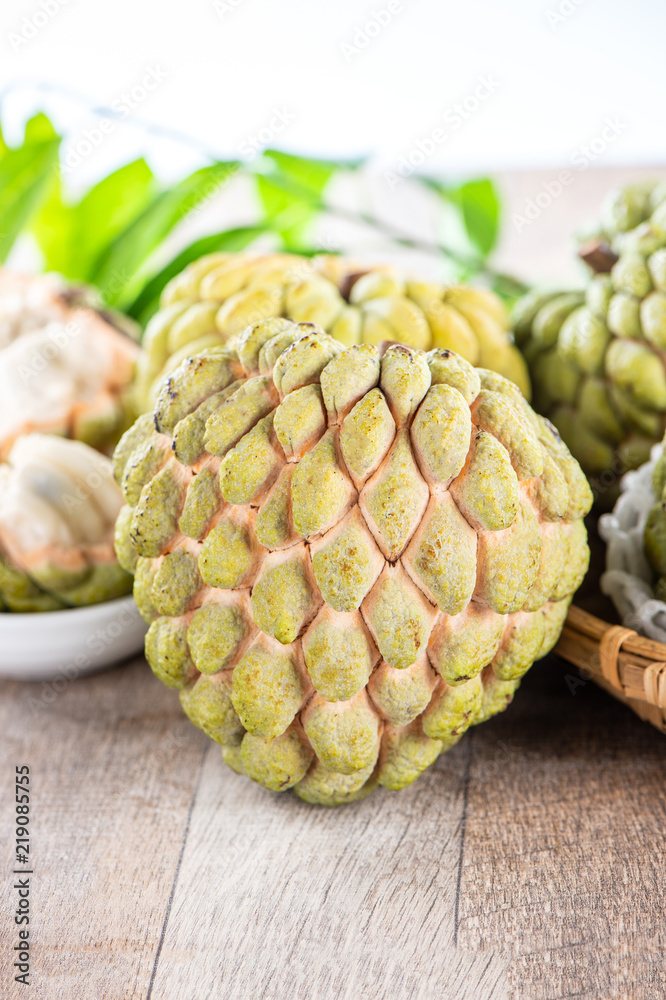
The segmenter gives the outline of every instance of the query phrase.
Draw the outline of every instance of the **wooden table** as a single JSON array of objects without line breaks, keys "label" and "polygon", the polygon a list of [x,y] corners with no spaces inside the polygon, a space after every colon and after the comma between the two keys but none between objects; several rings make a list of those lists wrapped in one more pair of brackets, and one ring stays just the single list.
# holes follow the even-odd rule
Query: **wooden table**
[{"label": "wooden table", "polygon": [[[532,669],[508,712],[473,730],[412,787],[395,795],[381,790],[359,803],[334,810],[306,806],[290,794],[275,796],[226,769],[218,751],[181,714],[176,695],[156,682],[143,659],[68,685],[61,692],[17,683],[0,684],[0,840],[5,867],[0,894],[0,997],[36,996],[45,1000],[393,1000],[499,1000],[508,996],[526,1000],[652,1000],[666,995],[666,864],[666,740],[553,656]],[[30,992],[12,982],[15,892],[12,887],[14,766],[26,763],[31,767],[33,863]],[[524,238],[523,250],[534,267],[540,244],[552,254],[556,231],[568,232],[585,190],[590,214],[600,192],[631,172],[581,177]],[[514,206],[531,195],[548,175],[503,175]],[[518,234],[509,230],[502,253],[506,261],[516,259]]]},{"label": "wooden table", "polygon": [[[13,764],[29,763],[32,775],[34,996],[67,1000],[139,1000],[405,998],[497,1000],[510,995],[532,1000],[566,997],[654,999],[666,994],[666,875],[662,842],[666,825],[666,744],[663,737],[554,657],[532,669],[510,711],[474,730],[413,786],[398,794],[379,791],[366,801],[335,810],[308,807],[290,794],[275,796],[228,771],[217,749],[182,717],[176,696],[157,683],[142,660],[72,684],[47,707],[32,715],[30,686],[3,684],[0,717],[3,738],[0,827],[7,873],[10,867]],[[1,898],[3,975],[0,997],[15,997],[5,963],[13,943],[11,881],[6,874]]]}]

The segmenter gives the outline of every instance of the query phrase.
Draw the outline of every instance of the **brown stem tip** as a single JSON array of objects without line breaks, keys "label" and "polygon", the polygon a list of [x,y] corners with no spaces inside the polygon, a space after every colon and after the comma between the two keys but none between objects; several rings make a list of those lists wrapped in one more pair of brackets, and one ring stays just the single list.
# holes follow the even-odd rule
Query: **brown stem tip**
[{"label": "brown stem tip", "polygon": [[345,301],[349,302],[352,289],[357,281],[366,274],[369,273],[366,269],[361,271],[351,272],[345,275],[341,282],[339,290],[342,297]]},{"label": "brown stem tip", "polygon": [[595,274],[609,273],[614,265],[619,259],[618,255],[614,252],[608,243],[600,239],[591,239],[580,246],[578,253],[579,258],[585,262]]}]

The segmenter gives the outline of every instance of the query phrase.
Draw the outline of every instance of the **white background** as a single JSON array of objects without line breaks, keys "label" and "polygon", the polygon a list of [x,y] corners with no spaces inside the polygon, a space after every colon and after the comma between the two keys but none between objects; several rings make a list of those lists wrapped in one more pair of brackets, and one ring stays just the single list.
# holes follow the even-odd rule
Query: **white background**
[{"label": "white background", "polygon": [[[491,174],[497,180],[503,201],[502,239],[494,258],[497,266],[535,282],[582,280],[573,252],[571,220],[596,218],[607,189],[666,166],[666,0],[459,0],[455,3],[423,0],[137,0],[2,0],[0,7],[0,116],[9,140],[19,140],[25,118],[42,107],[66,136],[60,155],[74,157],[72,169],[65,173],[66,188],[73,197],[116,167],[142,154],[165,182],[180,177],[212,156],[247,159],[253,142],[307,154],[336,157],[370,155],[370,167],[349,190],[335,188],[333,203],[359,206],[422,238],[452,242],[451,230],[415,184],[392,187],[389,180],[402,167],[450,177]],[[412,270],[448,278],[442,257],[400,250],[366,228],[349,227],[330,214],[319,222],[312,241],[321,246],[336,246],[365,259],[396,259]],[[255,221],[257,208],[250,184],[241,180],[180,226],[159,251],[165,260],[196,236]],[[39,267],[34,246],[21,240],[11,259],[18,266]],[[537,199],[549,203],[527,227],[518,221]],[[545,173],[507,174],[505,170],[539,168]],[[569,185],[556,189],[561,170],[568,170]],[[591,168],[625,167],[611,176]],[[106,105],[116,109],[116,118],[107,118]]]},{"label": "white background", "polygon": [[[325,0],[58,0],[3,0],[0,15],[0,84],[45,80],[108,104],[123,100],[152,67],[165,76],[85,165],[81,182],[121,161],[144,141],[132,126],[147,120],[190,134],[220,155],[237,156],[247,140],[269,126],[277,108],[292,119],[273,140],[284,149],[334,156],[374,153],[379,170],[392,169],[443,123],[446,112],[472,96],[481,78],[494,80],[494,90],[459,127],[448,129],[423,168],[433,172],[481,173],[503,167],[566,166],[612,119],[622,124],[621,134],[599,154],[596,165],[664,163],[666,3],[661,0],[457,0],[400,0],[388,24],[378,31],[373,19],[389,1]],[[44,104],[72,131],[93,125],[96,116],[81,117],[81,105],[38,96],[24,87],[5,98],[4,118],[12,130],[36,104]],[[180,153],[164,144],[155,153],[166,173],[181,171]]]}]

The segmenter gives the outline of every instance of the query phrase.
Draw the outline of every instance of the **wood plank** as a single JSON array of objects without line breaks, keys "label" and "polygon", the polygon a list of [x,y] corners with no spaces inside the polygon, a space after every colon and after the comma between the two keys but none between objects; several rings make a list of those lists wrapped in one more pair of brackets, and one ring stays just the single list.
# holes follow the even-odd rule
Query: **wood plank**
[{"label": "wood plank", "polygon": [[273,795],[226,770],[215,747],[207,755],[151,996],[195,1000],[224,996],[226,1000],[244,1000],[248,997],[318,1000],[397,997],[406,1000],[444,995],[450,1000],[497,1000],[504,995],[504,961],[494,950],[465,953],[455,950],[456,893],[467,752],[458,746],[414,786],[396,795],[381,791],[359,803],[333,810],[309,806],[289,794]]},{"label": "wood plank", "polygon": [[571,666],[553,657],[529,673],[511,710],[474,731],[460,893],[458,943],[469,950],[495,948],[500,942],[511,954],[512,995],[527,1000],[558,1000],[563,997],[646,1000],[666,995],[666,855],[663,844],[666,827],[666,745],[662,736],[589,682],[583,682]]},{"label": "wood plank", "polygon": [[[218,752],[181,719],[176,701],[138,663],[74,685],[40,719],[29,754],[35,761],[35,838],[43,879],[35,904],[39,917],[37,979],[49,996],[188,997],[257,995],[306,997],[425,997],[445,988],[447,997],[504,997],[505,951],[511,951],[514,996],[534,1000],[563,996],[620,997],[643,976],[645,989],[630,996],[657,996],[664,936],[663,888],[664,758],[661,738],[588,683],[572,697],[564,678],[570,667],[550,662],[529,675],[511,711],[477,729],[411,789],[397,795],[381,792],[359,804],[333,811],[308,807],[291,796],[274,797],[223,768]],[[3,756],[10,766],[25,755],[28,687],[6,684],[2,701]],[[164,925],[203,746],[207,750],[169,917]],[[148,985],[163,927],[164,941],[150,992]],[[464,813],[463,867],[457,884]],[[470,762],[465,809],[465,771]]]},{"label": "wood plank", "polygon": [[[554,658],[529,674],[510,712],[477,728],[413,787],[394,796],[382,791],[357,804],[329,811],[265,792],[223,767],[218,751],[181,715],[176,696],[153,679],[143,660],[71,685],[46,709],[33,715],[28,699],[36,693],[32,685],[0,684],[1,749],[0,836],[6,862],[12,861],[10,780],[17,760],[33,767],[35,995],[50,1000],[203,1000],[207,997],[378,1000],[445,996],[447,1000],[553,1000],[574,996],[588,1000],[649,1000],[666,995],[665,938],[666,745],[661,735]],[[500,182],[512,199],[498,264],[525,274],[559,276],[577,222],[596,213],[601,192],[639,171],[584,173],[528,231],[510,231],[513,206],[534,195],[550,172],[501,175]],[[5,918],[0,923],[0,954],[6,956],[13,943],[13,926]],[[4,878],[0,891],[2,914],[12,913],[11,882]],[[3,964],[0,997],[18,996]]]},{"label": "wood plank", "polygon": [[[7,867],[14,857],[14,764],[28,763],[31,769],[31,825],[34,868],[31,923],[32,979],[36,996],[82,1000],[145,1000],[206,739],[182,716],[176,695],[157,682],[142,659],[104,674],[74,682],[35,715],[29,699],[41,699],[45,687],[4,682],[0,687],[0,730],[2,734],[0,797],[0,838]],[[4,917],[14,911],[15,900],[10,881],[3,877],[0,895],[0,954],[3,958],[0,997],[19,996],[7,958],[14,944],[14,924]]]}]

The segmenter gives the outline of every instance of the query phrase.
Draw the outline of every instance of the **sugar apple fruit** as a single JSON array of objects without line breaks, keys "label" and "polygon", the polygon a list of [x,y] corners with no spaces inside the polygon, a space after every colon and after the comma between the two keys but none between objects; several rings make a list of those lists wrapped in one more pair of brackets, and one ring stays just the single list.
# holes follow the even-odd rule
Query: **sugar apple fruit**
[{"label": "sugar apple fruit", "polygon": [[602,232],[581,247],[580,255],[593,272],[585,291],[531,292],[518,303],[512,316],[515,339],[528,361],[535,408],[550,419],[591,480],[594,496],[606,507],[614,501],[621,475],[648,460],[651,446],[663,436],[666,422],[666,187],[664,183],[632,185],[613,194],[606,206]]},{"label": "sugar apple fruit", "polygon": [[114,479],[112,461],[83,443],[34,433],[21,436],[12,447],[6,463],[0,464],[0,608],[6,611],[23,612],[51,611],[69,607],[93,604],[132,592],[132,578],[118,563],[114,551],[114,524],[124,500]]},{"label": "sugar apple fruit", "polygon": [[644,546],[647,557],[658,578],[655,587],[655,596],[662,601],[666,601],[666,437],[662,443],[662,450],[654,465],[652,476],[652,486],[655,502],[648,514],[644,531]]},{"label": "sugar apple fruit", "polygon": [[612,191],[602,206],[600,223],[583,236],[583,258],[592,257],[591,265],[595,271],[612,265],[612,258],[628,252],[636,252],[646,256],[663,247],[663,234],[666,229],[666,180],[651,179],[625,185]]},{"label": "sugar apple fruit", "polygon": [[95,301],[90,290],[68,287],[56,276],[27,276],[0,268],[0,458],[5,458],[20,435],[32,431],[47,432],[81,440],[97,448],[112,448],[136,415],[130,409],[131,385],[139,352],[138,343],[127,333],[132,327],[126,319],[92,306]]},{"label": "sugar apple fruit", "polygon": [[118,518],[116,548],[121,563],[135,574],[134,596],[149,625],[145,653],[157,677],[178,690],[187,716],[221,746],[228,765],[274,791],[291,788],[307,802],[335,805],[362,797],[378,784],[394,790],[409,784],[469,727],[506,708],[526,669],[553,646],[589,560],[583,517],[592,503],[587,481],[549,422],[534,413],[514,383],[447,350],[420,351],[396,344],[382,353],[371,343],[346,347],[314,325],[275,318],[249,326],[231,347],[212,348],[184,360],[160,389],[154,414],[143,415],[115,450],[116,474],[128,502]]},{"label": "sugar apple fruit", "polygon": [[500,299],[488,290],[411,280],[387,266],[359,269],[346,260],[331,256],[309,259],[289,254],[257,255],[220,253],[206,256],[189,265],[165,287],[160,308],[147,327],[138,368],[137,389],[138,409],[151,410],[163,377],[191,353],[228,341],[253,322],[283,315],[295,321],[317,323],[345,345],[399,341],[418,349],[442,348],[453,349],[469,361],[497,371],[516,382],[527,396],[529,383],[524,361],[507,336],[508,317]]}]

